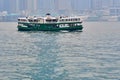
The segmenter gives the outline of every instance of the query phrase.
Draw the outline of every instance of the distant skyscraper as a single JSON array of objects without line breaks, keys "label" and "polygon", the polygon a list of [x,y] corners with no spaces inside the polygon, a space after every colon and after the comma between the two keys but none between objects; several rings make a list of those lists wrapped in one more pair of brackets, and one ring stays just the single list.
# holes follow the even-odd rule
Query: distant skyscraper
[{"label": "distant skyscraper", "polygon": [[27,0],[27,9],[29,13],[34,12],[37,10],[37,0]]},{"label": "distant skyscraper", "polygon": [[102,8],[104,8],[109,9],[110,7],[110,0],[102,0]]},{"label": "distant skyscraper", "polygon": [[120,1],[120,0],[0,0],[0,12],[5,11],[7,11],[9,13],[21,13],[21,12],[25,13],[25,12],[29,14],[39,13],[44,14],[50,12],[48,13],[55,14],[57,12],[61,14],[68,14],[76,12],[79,13],[89,12],[89,11],[91,12],[97,10],[108,10],[110,9],[112,14],[113,11],[115,15],[116,14],[119,15]]},{"label": "distant skyscraper", "polygon": [[59,12],[62,14],[69,14],[72,10],[71,0],[58,0],[56,4],[57,4],[56,8],[57,7]]},{"label": "distant skyscraper", "polygon": [[19,11],[19,5],[18,7],[19,3],[19,0],[10,1],[12,0],[10,0],[8,10],[9,8],[10,13],[15,13]]},{"label": "distant skyscraper", "polygon": [[27,10],[27,0],[18,0],[17,6],[18,4],[18,9],[21,11],[23,11]]},{"label": "distant skyscraper", "polygon": [[0,11],[7,11],[9,13],[15,13],[18,9],[17,1],[19,0],[10,1],[12,0],[0,0]]},{"label": "distant skyscraper", "polygon": [[58,6],[59,10],[67,10],[71,8],[71,4],[70,0],[58,0]]},{"label": "distant skyscraper", "polygon": [[111,7],[120,7],[120,0],[110,0]]},{"label": "distant skyscraper", "polygon": [[115,16],[120,16],[120,0],[110,0],[110,7],[111,5],[110,11],[110,15]]},{"label": "distant skyscraper", "polygon": [[91,0],[91,8],[94,10],[98,10],[102,9],[102,0]]},{"label": "distant skyscraper", "polygon": [[5,0],[0,0],[0,11],[3,11],[4,1]]},{"label": "distant skyscraper", "polygon": [[37,0],[37,9],[40,13],[42,11],[43,7],[42,8],[43,4],[43,0]]},{"label": "distant skyscraper", "polygon": [[72,0],[72,7],[73,11],[79,13],[79,14],[88,13],[91,9],[91,0]]},{"label": "distant skyscraper", "polygon": [[54,11],[54,0],[44,0],[43,5],[44,3],[44,8],[45,12],[50,12]]},{"label": "distant skyscraper", "polygon": [[11,8],[10,4],[10,0],[4,0],[3,5],[3,10],[6,11],[10,12],[10,8]]},{"label": "distant skyscraper", "polygon": [[51,13],[51,14],[55,13],[55,0],[37,0],[37,11],[40,11],[38,12],[42,14]]},{"label": "distant skyscraper", "polygon": [[58,12],[58,0],[54,0],[54,4],[56,4],[54,6],[56,11]]}]

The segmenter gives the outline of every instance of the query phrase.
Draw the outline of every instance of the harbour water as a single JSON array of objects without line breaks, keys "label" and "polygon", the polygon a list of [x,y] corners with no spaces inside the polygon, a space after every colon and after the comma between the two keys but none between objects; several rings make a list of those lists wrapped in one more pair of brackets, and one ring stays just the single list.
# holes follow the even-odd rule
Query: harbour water
[{"label": "harbour water", "polygon": [[16,28],[17,23],[11,23],[1,22],[0,25],[0,80],[120,80],[120,22],[84,22],[83,25],[84,27],[83,32],[68,32],[64,31],[60,32],[46,32],[40,31],[34,32],[23,32],[17,31],[17,26]]}]

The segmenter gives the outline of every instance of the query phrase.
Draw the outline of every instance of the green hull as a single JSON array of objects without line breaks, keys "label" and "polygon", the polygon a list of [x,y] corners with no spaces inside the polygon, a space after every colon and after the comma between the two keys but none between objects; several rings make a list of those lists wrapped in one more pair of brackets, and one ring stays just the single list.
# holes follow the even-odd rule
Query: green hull
[{"label": "green hull", "polygon": [[40,24],[36,23],[38,24],[32,23],[25,23],[22,25],[18,25],[18,31],[54,31],[67,30],[73,31],[74,30],[82,30],[83,29],[82,25],[71,26],[67,27],[69,26],[64,27],[66,26],[62,27],[58,27],[61,25],[59,24]]}]

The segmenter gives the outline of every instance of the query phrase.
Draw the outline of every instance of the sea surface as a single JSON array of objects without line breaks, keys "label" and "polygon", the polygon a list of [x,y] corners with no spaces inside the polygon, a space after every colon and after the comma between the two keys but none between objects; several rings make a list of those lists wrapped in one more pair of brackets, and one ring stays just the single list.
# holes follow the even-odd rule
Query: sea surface
[{"label": "sea surface", "polygon": [[46,31],[48,32],[39,31],[35,32],[34,31],[30,32],[23,32],[17,31],[17,23],[1,22],[0,25],[0,80],[120,80],[120,22],[84,22],[83,25],[84,28],[82,32],[77,31],[69,32],[65,31],[53,32]]}]

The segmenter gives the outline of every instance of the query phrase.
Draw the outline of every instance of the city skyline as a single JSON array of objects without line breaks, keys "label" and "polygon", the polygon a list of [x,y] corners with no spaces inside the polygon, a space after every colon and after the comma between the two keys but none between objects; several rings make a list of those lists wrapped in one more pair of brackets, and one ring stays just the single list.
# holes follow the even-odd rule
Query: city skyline
[{"label": "city skyline", "polygon": [[71,13],[69,12],[74,12],[81,13],[81,11],[91,11],[98,10],[107,9],[116,8],[120,8],[120,4],[119,6],[120,0],[114,1],[116,0],[13,0],[15,1],[7,0],[0,0],[0,12],[5,11],[7,11],[9,13],[23,13],[21,12],[25,13],[24,12],[29,14],[30,13],[46,13],[48,12],[59,13],[63,14],[68,12]]},{"label": "city skyline", "polygon": [[[13,21],[17,19],[18,17],[27,16],[34,16],[32,15],[39,16],[45,16],[46,13],[49,13],[53,15],[54,16],[64,15],[65,16],[77,16],[75,15],[82,16],[88,16],[93,18],[86,18],[90,20],[92,19],[93,20],[99,19],[97,20],[109,20],[110,17],[118,18],[120,15],[120,0],[0,0],[0,21]],[[117,20],[116,18],[115,20]]]}]

